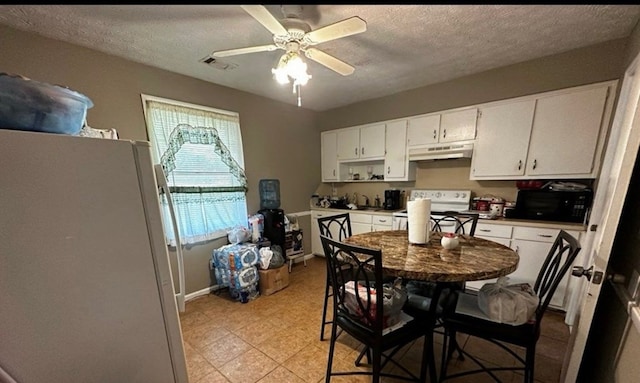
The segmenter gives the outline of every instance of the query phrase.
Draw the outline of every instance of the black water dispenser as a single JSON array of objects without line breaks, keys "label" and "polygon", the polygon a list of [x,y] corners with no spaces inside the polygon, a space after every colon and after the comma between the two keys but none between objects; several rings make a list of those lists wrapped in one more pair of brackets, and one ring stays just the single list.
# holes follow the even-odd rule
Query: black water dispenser
[{"label": "black water dispenser", "polygon": [[280,195],[279,180],[275,179],[263,179],[259,181],[260,203],[260,209],[258,213],[264,216],[264,229],[263,236],[269,240],[272,245],[279,245],[283,252],[284,257],[285,233],[285,214],[283,210],[279,209],[280,205]]}]

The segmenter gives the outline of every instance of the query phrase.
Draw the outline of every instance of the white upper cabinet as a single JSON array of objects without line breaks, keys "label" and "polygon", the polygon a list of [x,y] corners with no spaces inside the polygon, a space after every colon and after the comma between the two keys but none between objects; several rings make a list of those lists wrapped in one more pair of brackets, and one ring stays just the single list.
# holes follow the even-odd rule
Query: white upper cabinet
[{"label": "white upper cabinet", "polygon": [[417,146],[438,143],[440,127],[440,121],[441,117],[440,114],[431,114],[433,115],[421,116],[408,119],[407,144],[409,146]]},{"label": "white upper cabinet", "polygon": [[477,114],[477,108],[468,108],[470,109],[457,110],[441,114],[440,131],[440,137],[439,141],[440,143],[475,139]]},{"label": "white upper cabinet", "polygon": [[337,156],[339,160],[343,160],[358,159],[360,151],[360,128],[350,128],[348,129],[342,129],[337,131]]},{"label": "white upper cabinet", "polygon": [[477,134],[472,158],[471,173],[472,177],[501,176],[522,176],[525,172],[525,166],[535,107],[535,99],[520,101],[486,107],[480,107],[477,128]]},{"label": "white upper cabinet", "polygon": [[343,129],[338,130],[337,136],[338,148],[337,152],[339,161],[363,159],[384,159],[385,149],[385,123],[375,124],[360,127]]},{"label": "white upper cabinet", "polygon": [[502,180],[507,179],[563,179],[596,178],[599,169],[604,142],[610,119],[614,95],[617,81],[608,82],[555,91],[479,107],[480,114],[470,173],[470,179]]},{"label": "white upper cabinet", "polygon": [[385,181],[402,181],[415,180],[415,163],[409,163],[407,159],[407,120],[388,122],[386,125],[386,151],[384,163],[384,177]]},{"label": "white upper cabinet", "polygon": [[385,153],[385,132],[386,124],[383,123],[379,124],[371,125],[360,128],[360,159],[369,158],[377,158],[384,157]]},{"label": "white upper cabinet", "polygon": [[322,181],[338,181],[337,155],[337,133],[334,131],[321,132],[321,153]]},{"label": "white upper cabinet", "polygon": [[561,175],[591,175],[594,170],[595,156],[607,98],[608,88],[604,87],[591,88],[575,92],[540,98],[537,101],[527,163],[527,174],[534,176]]},{"label": "white upper cabinet", "polygon": [[412,147],[440,143],[459,141],[474,140],[476,132],[477,107],[458,110],[454,110],[447,112],[418,116],[410,118],[408,123],[407,146]]}]

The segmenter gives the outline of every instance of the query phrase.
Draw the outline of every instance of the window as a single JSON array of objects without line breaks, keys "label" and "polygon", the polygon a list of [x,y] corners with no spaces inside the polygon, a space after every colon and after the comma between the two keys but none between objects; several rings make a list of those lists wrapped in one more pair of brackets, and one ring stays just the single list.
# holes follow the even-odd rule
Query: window
[{"label": "window", "polygon": [[[238,226],[247,226],[246,189],[247,183],[244,171],[244,161],[238,113],[231,112],[144,95],[142,95],[148,134],[155,162],[162,164],[168,183],[179,228],[180,239],[183,244],[191,244],[226,236],[228,229]],[[162,195],[161,200],[165,229],[165,234],[170,245],[176,245],[170,218],[166,197]]]}]

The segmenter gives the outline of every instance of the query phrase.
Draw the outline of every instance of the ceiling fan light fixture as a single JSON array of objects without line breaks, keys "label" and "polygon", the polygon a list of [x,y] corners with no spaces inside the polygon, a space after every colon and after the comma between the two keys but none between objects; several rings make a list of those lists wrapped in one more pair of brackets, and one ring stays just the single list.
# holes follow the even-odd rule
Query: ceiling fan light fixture
[{"label": "ceiling fan light fixture", "polygon": [[277,82],[281,84],[288,84],[292,79],[295,85],[305,85],[312,76],[307,73],[307,64],[305,63],[297,52],[287,52],[281,56],[281,57],[276,68],[272,69],[272,72]]}]

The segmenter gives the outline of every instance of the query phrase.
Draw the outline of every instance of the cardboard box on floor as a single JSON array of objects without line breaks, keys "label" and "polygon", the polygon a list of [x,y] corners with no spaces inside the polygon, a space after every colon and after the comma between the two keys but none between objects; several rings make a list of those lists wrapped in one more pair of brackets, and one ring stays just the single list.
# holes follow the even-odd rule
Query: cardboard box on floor
[{"label": "cardboard box on floor", "polygon": [[259,269],[259,290],[261,295],[270,295],[278,291],[283,289],[288,286],[289,282],[289,275],[286,263],[280,267],[272,269]]}]

